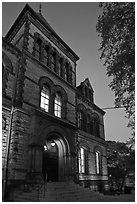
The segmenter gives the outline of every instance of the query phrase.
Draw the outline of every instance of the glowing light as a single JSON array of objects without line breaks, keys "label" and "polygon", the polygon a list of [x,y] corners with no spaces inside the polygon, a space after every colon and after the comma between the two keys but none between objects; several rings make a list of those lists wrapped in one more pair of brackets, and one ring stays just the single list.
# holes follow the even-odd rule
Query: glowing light
[{"label": "glowing light", "polygon": [[52,148],[53,147],[55,146],[55,142],[53,140],[51,143]]}]

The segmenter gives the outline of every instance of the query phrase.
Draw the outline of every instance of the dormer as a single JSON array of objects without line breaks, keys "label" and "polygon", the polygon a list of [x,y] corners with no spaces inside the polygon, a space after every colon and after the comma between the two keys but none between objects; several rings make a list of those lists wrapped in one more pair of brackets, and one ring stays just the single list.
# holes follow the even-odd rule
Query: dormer
[{"label": "dormer", "polygon": [[93,89],[88,78],[87,78],[82,82],[81,83],[77,88],[79,93],[80,92],[81,95],[85,97],[83,98],[85,98],[89,101],[93,103],[94,103],[93,93],[94,93]]}]

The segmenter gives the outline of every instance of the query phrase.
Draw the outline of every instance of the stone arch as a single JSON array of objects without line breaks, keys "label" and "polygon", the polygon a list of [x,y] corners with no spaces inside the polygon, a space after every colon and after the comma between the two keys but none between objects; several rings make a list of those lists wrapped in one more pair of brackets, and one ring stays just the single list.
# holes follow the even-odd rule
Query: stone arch
[{"label": "stone arch", "polygon": [[79,149],[81,147],[85,147],[89,153],[90,149],[89,145],[87,141],[81,140],[79,143]]},{"label": "stone arch", "polygon": [[91,114],[91,117],[95,119],[97,119],[98,123],[100,123],[100,119],[98,114],[94,112],[94,113]]},{"label": "stone arch", "polygon": [[69,144],[66,138],[66,134],[64,130],[63,130],[59,127],[52,125],[49,126],[43,129],[43,131],[41,131],[39,138],[41,138],[38,142],[40,146],[44,146],[45,145],[49,147],[53,141],[54,141],[56,145],[58,150],[57,155],[58,153],[58,161],[57,159],[58,164],[55,168],[57,167],[58,169],[58,181],[62,181],[65,180],[69,172],[68,171],[69,168],[68,168],[71,162],[70,161],[70,149]]},{"label": "stone arch", "polygon": [[63,141],[66,146],[66,154],[69,154],[70,153],[70,149],[69,144],[66,138],[67,138],[66,132],[61,128],[53,125],[51,125],[47,127],[43,129],[42,129],[38,137],[39,138],[41,139],[37,141],[39,142],[38,143],[41,145],[43,145],[45,140],[48,139],[48,135],[49,137],[52,133],[56,133],[54,134],[59,136],[60,134],[60,137]]},{"label": "stone arch", "polygon": [[82,111],[86,111],[86,107],[81,103],[79,105],[78,103],[77,110],[77,111],[82,110]]},{"label": "stone arch", "polygon": [[50,78],[43,76],[39,79],[38,85],[39,83],[40,89],[41,87],[42,89],[43,85],[48,85],[52,91],[54,88],[54,83],[53,82]]},{"label": "stone arch", "polygon": [[100,155],[103,155],[103,152],[101,147],[97,145],[94,147],[94,153],[98,151],[102,154]]}]

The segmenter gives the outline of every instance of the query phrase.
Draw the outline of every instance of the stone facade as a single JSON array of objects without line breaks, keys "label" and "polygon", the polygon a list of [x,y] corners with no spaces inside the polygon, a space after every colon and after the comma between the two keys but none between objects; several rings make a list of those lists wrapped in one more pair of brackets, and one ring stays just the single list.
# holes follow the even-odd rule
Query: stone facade
[{"label": "stone facade", "polygon": [[[27,4],[3,40],[3,109],[2,122],[3,120],[3,152],[2,156],[3,160],[3,184],[7,186],[20,185],[25,182],[39,179],[45,175],[45,170],[49,180],[65,181],[72,180],[86,186],[89,186],[95,190],[100,190],[101,186],[106,188],[108,178],[107,175],[106,149],[103,118],[104,112],[94,104],[93,90],[88,79],[82,82],[80,86],[76,87],[76,63],[79,58],[55,32],[43,17],[41,13],[37,13]],[[44,95],[44,107],[48,107],[48,111],[42,108],[42,92],[44,86],[49,89],[49,95]],[[58,93],[61,98],[61,106],[56,99]],[[80,110],[84,115],[83,120],[79,114]],[[82,156],[81,151],[84,151],[84,156]],[[58,108],[55,114],[56,105]],[[52,146],[53,141],[55,146]]]}]

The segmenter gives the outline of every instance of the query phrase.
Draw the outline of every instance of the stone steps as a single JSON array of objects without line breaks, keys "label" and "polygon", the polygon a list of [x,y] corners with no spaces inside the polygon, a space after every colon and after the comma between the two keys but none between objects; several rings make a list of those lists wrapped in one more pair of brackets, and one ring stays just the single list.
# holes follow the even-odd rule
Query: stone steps
[{"label": "stone steps", "polygon": [[91,190],[78,185],[78,184],[66,182],[50,182],[52,183],[47,183],[47,185],[42,187],[39,191],[35,189],[35,187],[30,191],[32,192],[23,192],[22,194],[16,195],[15,199],[13,200],[16,202],[36,202],[40,201],[47,202],[82,202],[98,201],[98,197],[100,197],[102,196],[98,193]]}]

